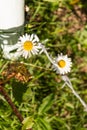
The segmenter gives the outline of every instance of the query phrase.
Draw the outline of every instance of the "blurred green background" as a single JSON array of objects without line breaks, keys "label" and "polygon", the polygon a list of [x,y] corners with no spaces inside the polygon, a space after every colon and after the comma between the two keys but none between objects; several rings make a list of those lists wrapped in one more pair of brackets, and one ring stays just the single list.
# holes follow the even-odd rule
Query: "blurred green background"
[{"label": "blurred green background", "polygon": [[[71,91],[67,86],[62,89],[62,85],[65,83],[60,79],[62,78],[52,70],[51,65],[49,61],[44,53],[40,54],[42,55],[34,56],[29,59],[20,59],[13,64],[9,61],[1,57],[0,64],[0,78],[6,80],[10,74],[16,70],[15,73],[21,73],[24,78],[24,82],[18,79],[12,78],[7,82],[5,84],[5,88],[14,103],[24,118],[27,118],[23,124],[21,124],[6,101],[2,95],[0,95],[0,130],[26,130],[26,128],[33,128],[33,130],[87,130],[87,112],[85,112],[83,107],[77,98],[73,95]],[[51,56],[56,57],[58,53],[67,54],[72,60],[73,65],[71,71],[68,75],[72,83],[74,88],[85,102],[87,103],[87,2],[84,0],[25,0],[25,5],[30,9],[26,13],[26,17],[24,29],[24,33],[32,34],[33,33],[37,34],[40,39],[40,42],[44,44],[48,51]],[[5,78],[2,74],[3,71],[8,72]],[[24,64],[22,65],[20,64],[21,60]],[[11,64],[9,69],[8,64]],[[15,64],[19,63],[18,66]]]}]

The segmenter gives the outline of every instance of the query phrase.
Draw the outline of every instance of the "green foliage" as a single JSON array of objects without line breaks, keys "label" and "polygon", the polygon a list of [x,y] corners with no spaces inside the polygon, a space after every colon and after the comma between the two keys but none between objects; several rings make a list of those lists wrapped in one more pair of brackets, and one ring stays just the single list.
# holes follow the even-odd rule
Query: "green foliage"
[{"label": "green foliage", "polygon": [[22,130],[24,130],[32,128],[32,127],[34,123],[34,119],[32,117],[28,117],[24,119],[22,123],[24,124],[22,128]]},{"label": "green foliage", "polygon": [[39,130],[49,130],[47,129],[52,130],[50,123],[48,118],[45,117],[46,112],[51,109],[51,107],[53,103],[53,94],[50,94],[50,95],[44,98],[41,105],[39,107],[37,111],[38,112],[34,112],[36,113],[31,117],[28,117],[24,119],[23,124],[22,130],[25,130],[33,127],[33,129],[37,129],[36,128]]},{"label": "green foliage", "polygon": [[[84,112],[83,108],[81,104],[78,100],[72,93],[67,86],[62,89],[63,83],[60,76],[53,72],[51,65],[48,60],[44,53],[43,54],[34,57],[34,56],[29,59],[23,60],[24,65],[26,69],[19,68],[17,71],[17,66],[14,66],[16,73],[23,71],[23,76],[25,76],[25,82],[19,81],[13,77],[7,81],[8,77],[4,77],[1,73],[6,71],[6,67],[12,62],[2,58],[2,53],[0,56],[1,60],[0,61],[0,84],[3,79],[5,83],[4,87],[7,92],[11,98],[13,102],[20,112],[24,118],[23,122],[21,124],[18,119],[13,112],[11,108],[4,98],[2,94],[0,94],[0,130],[26,130],[33,127],[33,130],[87,130],[87,112]],[[72,0],[74,4],[70,4],[71,0],[26,0],[26,5],[29,6],[29,9],[27,22],[24,28],[24,33],[36,33],[40,39],[40,40],[46,47],[50,55],[54,57],[58,55],[57,54],[62,52],[72,58],[73,65],[71,73],[68,75],[75,89],[85,102],[87,102],[87,24],[84,19],[87,15],[86,10],[87,12],[87,2],[83,2],[82,0],[79,0],[79,2],[75,3],[75,0]],[[27,72],[23,70],[28,70],[32,78],[28,82],[27,80],[29,76],[24,72]],[[80,9],[79,16],[75,9],[79,7]],[[12,67],[8,69],[8,75],[10,72]],[[18,59],[19,64],[22,59]],[[80,17],[84,14],[83,18]]]},{"label": "green foliage", "polygon": [[48,96],[44,99],[43,100],[43,101],[39,108],[38,113],[39,114],[43,114],[48,111],[51,107],[51,106],[53,103],[53,99],[54,95],[52,94]]},{"label": "green foliage", "polygon": [[38,130],[49,130],[47,129],[51,130],[52,130],[52,129],[48,121],[45,119],[41,117],[38,117],[36,121],[37,126],[36,124],[36,126]]}]

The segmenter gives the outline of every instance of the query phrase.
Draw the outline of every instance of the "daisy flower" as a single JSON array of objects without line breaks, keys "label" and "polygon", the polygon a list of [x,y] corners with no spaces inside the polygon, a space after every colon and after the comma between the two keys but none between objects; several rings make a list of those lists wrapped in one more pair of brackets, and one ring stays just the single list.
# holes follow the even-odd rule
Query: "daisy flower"
[{"label": "daisy flower", "polygon": [[59,54],[57,58],[55,58],[52,68],[59,74],[63,75],[69,72],[70,72],[72,64],[71,59],[66,56],[68,55],[63,55],[61,52],[60,56]]},{"label": "daisy flower", "polygon": [[17,51],[19,55],[25,57],[23,58],[28,58],[29,57],[30,59],[31,55],[37,55],[39,53],[39,49],[41,49],[41,45],[40,47],[41,43],[39,43],[39,37],[38,39],[37,35],[34,34],[30,35],[26,34],[22,36],[21,36],[18,41],[18,42],[20,46],[17,50]]}]

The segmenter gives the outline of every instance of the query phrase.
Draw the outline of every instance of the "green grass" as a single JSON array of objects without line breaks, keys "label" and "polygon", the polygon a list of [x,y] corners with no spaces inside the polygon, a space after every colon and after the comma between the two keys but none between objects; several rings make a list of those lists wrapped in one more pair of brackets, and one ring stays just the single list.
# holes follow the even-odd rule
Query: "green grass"
[{"label": "green grass", "polygon": [[[33,128],[33,130],[87,130],[87,112],[85,112],[83,107],[77,98],[73,95],[71,90],[66,86],[62,89],[63,82],[60,75],[58,75],[51,69],[51,64],[44,53],[40,55],[31,57],[30,59],[20,59],[16,62],[22,61],[24,63],[23,70],[26,79],[30,76],[25,72],[28,70],[32,78],[27,82],[21,82],[16,79],[10,79],[8,83],[7,81],[4,86],[5,90],[7,91],[13,102],[20,112],[24,118],[27,118],[24,123],[24,125],[22,125],[16,116],[13,112],[11,108],[2,95],[0,93],[0,130],[26,130],[27,126]],[[48,49],[49,54],[55,57],[60,53],[67,54],[72,60],[73,64],[71,72],[68,75],[72,83],[74,88],[85,102],[87,103],[87,24],[85,23],[83,27],[79,30],[75,30],[72,34],[68,32],[72,23],[74,27],[74,20],[71,22],[60,20],[57,12],[60,6],[60,5],[73,13],[72,7],[73,9],[74,5],[69,4],[69,0],[59,2],[59,0],[56,2],[51,1],[51,2],[44,0],[37,0],[39,1],[33,0],[26,0],[26,5],[29,6],[29,16],[26,24],[24,28],[24,33],[30,33],[28,34],[36,33],[40,39],[40,40]],[[9,61],[5,59],[1,55],[0,66],[0,73],[4,70],[7,66]],[[80,1],[76,6],[87,8],[85,4]],[[63,17],[67,17],[72,14],[65,13]],[[4,77],[0,74],[2,80]],[[15,70],[17,67],[14,66]],[[20,69],[16,71],[20,71]]]}]

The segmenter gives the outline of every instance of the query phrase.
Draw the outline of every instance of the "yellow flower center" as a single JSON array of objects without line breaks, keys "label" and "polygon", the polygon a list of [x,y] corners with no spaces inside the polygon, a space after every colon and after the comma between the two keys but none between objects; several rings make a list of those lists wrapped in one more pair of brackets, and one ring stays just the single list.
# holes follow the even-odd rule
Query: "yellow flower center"
[{"label": "yellow flower center", "polygon": [[67,63],[63,60],[62,60],[58,61],[58,63],[59,67],[64,68],[66,64]]},{"label": "yellow flower center", "polygon": [[24,48],[24,50],[28,51],[32,50],[33,46],[33,43],[30,41],[25,41],[23,46]]}]

